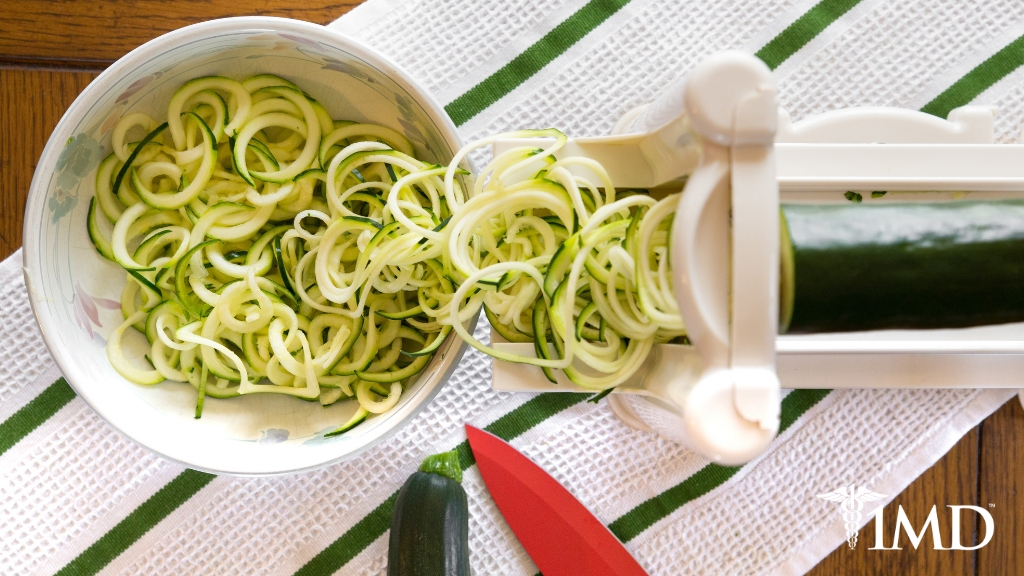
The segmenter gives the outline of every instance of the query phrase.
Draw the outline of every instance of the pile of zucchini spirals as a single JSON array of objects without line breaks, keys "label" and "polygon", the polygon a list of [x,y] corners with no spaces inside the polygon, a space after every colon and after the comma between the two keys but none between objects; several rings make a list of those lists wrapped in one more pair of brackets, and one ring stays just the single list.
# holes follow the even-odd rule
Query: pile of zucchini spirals
[{"label": "pile of zucchini spirals", "polygon": [[[457,285],[447,323],[472,346],[497,359],[539,366],[553,383],[556,379],[553,371],[560,370],[576,385],[604,393],[629,380],[639,369],[655,344],[683,339],[685,331],[672,289],[668,245],[679,194],[656,200],[644,191],[617,192],[601,164],[585,157],[556,157],[568,138],[558,130],[548,129],[501,134],[472,143],[459,152],[449,166],[445,185],[457,186],[452,177],[460,160],[474,148],[489,145],[498,139],[545,138],[552,143],[543,149],[527,145],[511,149],[494,158],[478,176],[466,202],[455,210],[446,237],[447,253]],[[488,347],[474,338],[460,323],[480,306],[480,295],[490,324],[506,341],[534,343],[534,356],[518,355]],[[577,174],[590,172],[593,182]]]},{"label": "pile of zucchini spirals", "polygon": [[[89,235],[100,254],[125,268],[127,280],[120,299],[125,320],[108,339],[107,356],[116,370],[132,382],[151,386],[166,379],[191,383],[198,393],[196,417],[201,415],[205,396],[225,398],[251,393],[280,393],[328,404],[353,397],[360,405],[353,418],[334,432],[344,432],[370,415],[385,413],[398,403],[406,383],[424,368],[449,333],[447,306],[455,289],[445,270],[439,233],[462,189],[455,179],[443,194],[445,169],[416,160],[410,142],[400,133],[379,125],[333,120],[324,108],[293,83],[274,75],[258,75],[239,81],[223,77],[200,77],[181,86],[170,99],[164,124],[142,113],[125,114],[112,130],[113,151],[100,165],[88,218]],[[141,369],[123,355],[122,334],[131,326],[147,336],[151,368]],[[138,141],[128,141],[131,133],[145,134]]]}]

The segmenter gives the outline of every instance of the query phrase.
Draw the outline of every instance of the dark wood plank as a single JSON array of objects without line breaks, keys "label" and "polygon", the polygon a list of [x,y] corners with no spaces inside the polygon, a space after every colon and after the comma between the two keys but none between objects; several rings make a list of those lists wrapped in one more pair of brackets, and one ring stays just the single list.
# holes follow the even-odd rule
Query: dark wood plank
[{"label": "dark wood plank", "polygon": [[[891,546],[897,515],[897,506],[902,506],[911,522],[919,529],[933,506],[938,506],[938,516],[945,546],[949,546],[950,520],[946,505],[974,504],[978,503],[977,466],[980,434],[977,426],[967,434],[939,461],[910,485],[885,508],[884,515],[885,546]],[[811,576],[831,576],[849,574],[960,576],[975,574],[975,551],[934,551],[929,533],[916,551],[907,541],[905,534],[901,534],[900,546],[904,549],[897,551],[870,550],[875,540],[874,518],[859,533],[857,546],[853,551],[845,544],[840,546],[807,574]],[[976,520],[974,514],[964,514],[960,541],[967,547],[973,542]]]},{"label": "dark wood plank", "polygon": [[257,0],[244,2],[214,1],[145,0],[127,2],[117,0],[26,0],[11,3],[0,22],[0,63],[38,63],[72,65],[101,68],[154,37],[189,24],[223,17],[247,15],[263,15],[295,18],[326,25],[360,4],[362,0],[306,0],[299,2],[288,0]]},{"label": "dark wood plank", "polygon": [[64,70],[40,70],[0,67],[0,258],[5,258],[22,244],[22,224],[26,198],[37,161],[54,127],[75,98],[98,74],[91,72]]},{"label": "dark wood plank", "polygon": [[1016,399],[1012,399],[984,422],[981,428],[980,463],[980,506],[988,510],[993,517],[995,529],[992,541],[978,551],[977,575],[996,576],[1020,574],[1024,563],[1024,475],[1024,410]]}]

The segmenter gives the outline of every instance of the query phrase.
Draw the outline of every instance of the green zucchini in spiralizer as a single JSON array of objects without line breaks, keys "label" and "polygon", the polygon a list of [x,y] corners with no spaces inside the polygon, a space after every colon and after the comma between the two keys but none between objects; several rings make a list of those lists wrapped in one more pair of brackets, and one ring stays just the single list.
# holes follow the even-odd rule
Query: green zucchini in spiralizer
[{"label": "green zucchini in spiralizer", "polygon": [[[410,381],[425,368],[452,328],[438,321],[455,288],[447,278],[438,234],[427,238],[416,232],[452,217],[437,166],[418,161],[406,136],[386,127],[332,119],[325,108],[290,81],[273,75],[258,75],[239,81],[221,76],[198,78],[185,83],[171,96],[164,124],[139,111],[125,115],[112,129],[114,151],[100,163],[88,216],[88,234],[98,252],[127,270],[121,305],[126,320],[108,340],[108,355],[113,366],[128,379],[148,386],[165,379],[188,381],[199,393],[195,415],[200,418],[206,398],[230,398],[249,393],[278,393],[328,406],[348,398],[357,405],[354,417],[331,433],[339,434],[398,405]],[[132,326],[145,335],[151,369],[126,356],[121,342]]]},{"label": "green zucchini in spiralizer", "polygon": [[782,328],[790,333],[846,332],[859,330],[953,328],[1024,321],[1024,201],[1001,200],[922,203],[856,203],[782,206],[784,222],[782,302],[780,308],[790,313],[781,318]]}]

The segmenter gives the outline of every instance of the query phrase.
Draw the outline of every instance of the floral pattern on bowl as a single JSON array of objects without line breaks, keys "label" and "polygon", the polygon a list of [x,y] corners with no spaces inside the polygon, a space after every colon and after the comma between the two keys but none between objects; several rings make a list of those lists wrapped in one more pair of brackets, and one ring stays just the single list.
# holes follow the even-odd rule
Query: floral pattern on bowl
[{"label": "floral pattern on bowl", "polygon": [[110,310],[120,310],[120,302],[107,298],[91,296],[76,282],[73,302],[75,319],[78,325],[88,334],[91,339],[98,339],[105,346],[106,339],[101,338],[95,329],[103,328],[99,315],[99,308]]},{"label": "floral pattern on bowl", "polygon": [[55,182],[56,192],[49,198],[48,205],[53,223],[67,214],[76,206],[78,199],[78,194],[83,178],[95,168],[102,156],[103,149],[93,137],[84,133],[78,135],[68,139],[64,149],[58,158],[55,168],[57,174]]}]

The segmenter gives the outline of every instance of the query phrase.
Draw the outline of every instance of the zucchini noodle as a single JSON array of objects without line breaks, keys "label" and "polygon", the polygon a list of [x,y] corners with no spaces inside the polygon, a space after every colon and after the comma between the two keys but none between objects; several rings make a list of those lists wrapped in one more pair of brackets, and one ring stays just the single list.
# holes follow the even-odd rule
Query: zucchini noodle
[{"label": "zucchini noodle", "polygon": [[[453,207],[454,215],[443,233],[453,280],[458,286],[443,324],[450,327],[471,346],[500,360],[537,365],[553,383],[555,370],[562,370],[573,383],[594,390],[608,390],[628,380],[641,366],[654,344],[684,339],[685,331],[670,283],[668,244],[678,193],[657,201],[641,191],[618,194],[603,167],[588,158],[554,158],[567,139],[556,129],[503,134],[473,143],[458,153],[446,172],[444,196]],[[491,144],[496,138],[555,138],[547,149],[516,147],[494,158],[477,179],[468,198],[463,199],[454,177],[459,161],[474,148]],[[482,305],[493,328],[508,342],[533,342],[536,356],[515,355],[484,346],[461,325],[464,320],[477,312]],[[569,167],[582,166],[598,177],[594,183],[570,173]]]},{"label": "zucchini noodle", "polygon": [[[112,153],[100,163],[88,216],[88,232],[99,253],[125,269],[126,283],[120,300],[125,321],[107,340],[108,360],[121,375],[138,384],[153,385],[166,380],[188,381],[198,393],[196,416],[200,418],[205,397],[228,398],[251,393],[279,393],[329,405],[348,398],[359,404],[354,417],[331,434],[345,432],[366,418],[394,409],[410,381],[422,370],[452,330],[448,311],[456,290],[444,252],[445,226],[464,193],[455,175],[465,171],[428,164],[414,158],[412,144],[401,134],[383,126],[331,119],[324,108],[290,81],[268,74],[237,81],[226,77],[200,77],[181,86],[169,100],[166,122],[138,112],[123,116],[112,131]],[[147,336],[149,368],[138,367],[122,353],[122,335],[131,326]],[[476,306],[485,296],[474,294],[461,305]]]}]

